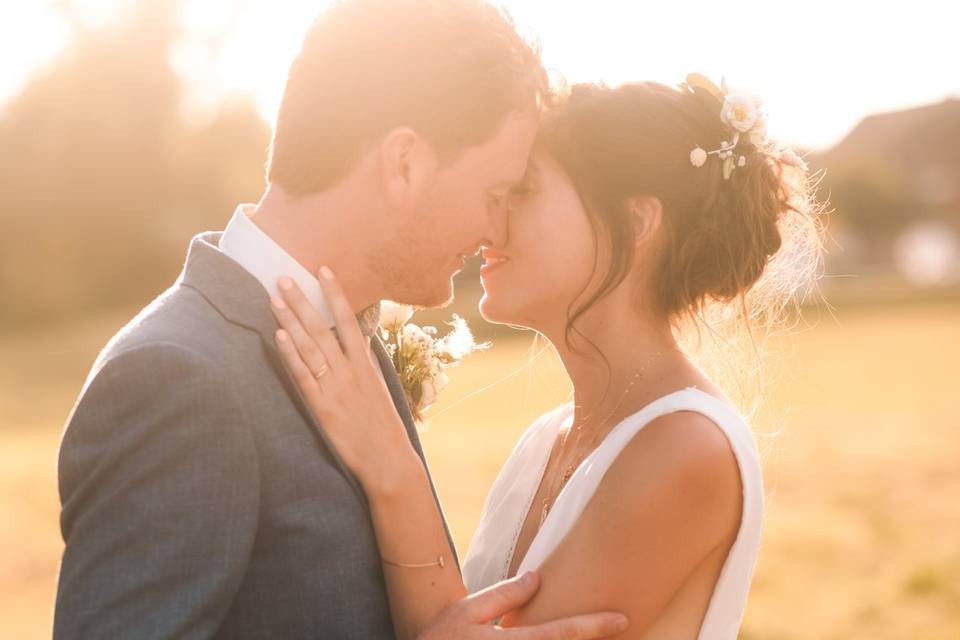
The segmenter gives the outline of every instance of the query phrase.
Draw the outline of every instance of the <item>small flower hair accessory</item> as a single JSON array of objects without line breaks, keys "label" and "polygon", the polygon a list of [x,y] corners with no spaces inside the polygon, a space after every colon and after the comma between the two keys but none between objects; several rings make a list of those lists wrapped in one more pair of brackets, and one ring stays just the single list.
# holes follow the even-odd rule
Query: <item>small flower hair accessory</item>
[{"label": "small flower hair accessory", "polygon": [[413,314],[413,308],[384,300],[381,306],[380,335],[398,373],[414,419],[418,422],[422,421],[424,412],[436,401],[438,395],[448,384],[447,368],[454,366],[471,353],[489,348],[490,343],[477,344],[465,320],[455,314],[449,324],[453,329],[442,338],[437,337],[437,329],[431,326],[421,327],[408,323]]},{"label": "small flower hair accessory", "polygon": [[809,169],[806,164],[793,150],[776,146],[767,139],[767,124],[766,113],[762,110],[763,102],[759,98],[743,93],[730,93],[724,80],[719,88],[705,76],[701,74],[694,73],[688,75],[681,87],[695,94],[705,93],[721,104],[719,115],[721,121],[729,131],[729,138],[722,141],[719,149],[708,151],[698,146],[691,151],[689,157],[691,165],[698,168],[704,166],[711,155],[715,155],[722,161],[723,179],[728,181],[735,168],[745,166],[747,162],[747,155],[737,153],[737,147],[745,136],[756,150],[785,164],[796,167],[805,172]]}]

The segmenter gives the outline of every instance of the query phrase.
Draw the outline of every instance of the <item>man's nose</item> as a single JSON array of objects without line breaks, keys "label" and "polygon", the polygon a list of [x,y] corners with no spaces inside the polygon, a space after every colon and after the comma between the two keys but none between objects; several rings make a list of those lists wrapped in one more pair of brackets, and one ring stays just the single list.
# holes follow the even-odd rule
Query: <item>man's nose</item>
[{"label": "man's nose", "polygon": [[507,243],[509,236],[509,222],[508,218],[509,210],[507,206],[501,205],[488,207],[486,238],[485,246],[502,247]]}]

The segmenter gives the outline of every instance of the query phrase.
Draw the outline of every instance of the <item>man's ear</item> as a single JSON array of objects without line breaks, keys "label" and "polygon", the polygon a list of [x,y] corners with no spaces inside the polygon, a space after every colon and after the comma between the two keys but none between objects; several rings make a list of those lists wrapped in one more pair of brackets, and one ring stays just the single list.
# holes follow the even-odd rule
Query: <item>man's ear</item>
[{"label": "man's ear", "polygon": [[382,184],[385,196],[392,205],[399,206],[418,196],[428,177],[436,168],[437,163],[432,147],[415,131],[407,127],[398,127],[388,132],[380,143],[380,160]]},{"label": "man's ear", "polygon": [[647,243],[655,237],[662,223],[662,205],[659,199],[653,196],[637,196],[628,199],[626,203],[633,220],[635,241],[637,247]]}]

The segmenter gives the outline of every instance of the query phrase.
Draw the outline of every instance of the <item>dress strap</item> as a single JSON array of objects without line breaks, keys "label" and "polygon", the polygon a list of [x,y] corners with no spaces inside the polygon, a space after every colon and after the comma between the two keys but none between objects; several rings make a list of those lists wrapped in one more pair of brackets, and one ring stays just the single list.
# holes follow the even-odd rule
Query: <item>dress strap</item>
[{"label": "dress strap", "polygon": [[[761,486],[761,476],[756,446],[749,428],[731,404],[694,387],[689,387],[661,397],[619,423],[590,455],[582,462],[559,495],[518,568],[518,573],[537,569],[567,535],[595,493],[604,476],[622,451],[638,432],[658,417],[680,411],[693,411],[706,416],[721,428],[730,442],[737,459],[745,492],[749,486]],[[754,499],[752,495],[750,500],[744,500],[744,519],[753,519]]]}]

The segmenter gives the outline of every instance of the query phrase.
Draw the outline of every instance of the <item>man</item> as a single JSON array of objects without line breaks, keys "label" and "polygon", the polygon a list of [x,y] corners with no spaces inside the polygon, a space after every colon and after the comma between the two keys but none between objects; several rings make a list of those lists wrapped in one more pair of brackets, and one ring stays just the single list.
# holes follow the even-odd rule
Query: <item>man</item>
[{"label": "man", "polygon": [[[523,175],[536,132],[538,107],[547,91],[542,65],[500,12],[479,0],[348,0],[332,6],[313,24],[291,69],[275,129],[266,190],[259,204],[239,206],[224,233],[201,234],[193,240],[181,278],[113,338],[98,358],[68,422],[60,452],[61,527],[66,545],[59,579],[54,630],[56,638],[390,638],[394,636],[377,546],[364,494],[312,418],[275,351],[269,298],[281,275],[291,275],[319,308],[325,307],[315,274],[322,263],[335,269],[368,335],[372,334],[381,298],[423,306],[443,305],[452,295],[452,275],[481,244],[500,245],[505,233],[504,195]],[[538,637],[598,637],[618,630],[616,616],[581,617],[534,629],[499,631],[488,623],[530,598],[538,585],[536,577],[510,582],[451,606],[424,634],[425,638]],[[370,342],[416,450],[423,455],[399,382],[376,336]]]}]

